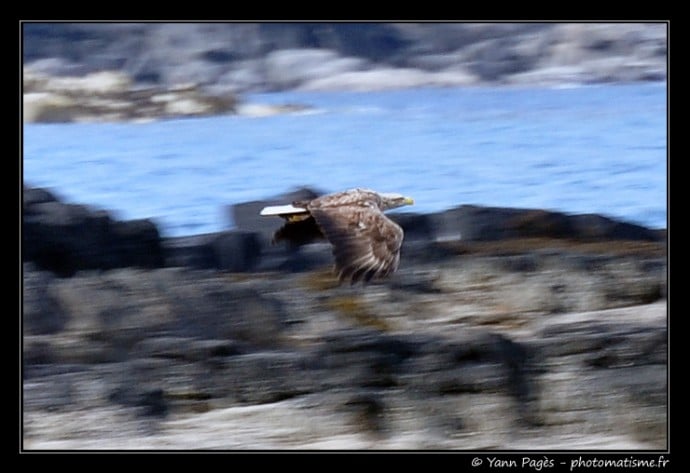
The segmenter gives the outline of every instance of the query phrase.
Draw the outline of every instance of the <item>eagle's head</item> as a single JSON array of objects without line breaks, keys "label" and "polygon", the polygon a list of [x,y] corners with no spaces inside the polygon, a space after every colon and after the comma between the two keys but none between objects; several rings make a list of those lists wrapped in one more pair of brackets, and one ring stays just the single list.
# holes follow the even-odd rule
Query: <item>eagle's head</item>
[{"label": "eagle's head", "polygon": [[413,205],[414,201],[412,198],[404,196],[400,194],[394,193],[379,193],[382,203],[381,210],[383,211],[408,205]]}]

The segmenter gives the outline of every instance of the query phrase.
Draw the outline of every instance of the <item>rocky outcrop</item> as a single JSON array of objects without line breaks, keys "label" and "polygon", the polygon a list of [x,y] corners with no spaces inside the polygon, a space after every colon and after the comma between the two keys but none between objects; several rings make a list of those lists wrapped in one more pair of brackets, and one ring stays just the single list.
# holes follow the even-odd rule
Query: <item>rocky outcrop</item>
[{"label": "rocky outcrop", "polygon": [[[295,248],[271,243],[273,234],[283,223],[281,219],[260,217],[262,207],[316,197],[322,191],[306,188],[297,189],[270,199],[236,204],[225,209],[235,229],[211,234],[171,238],[162,237],[152,220],[117,221],[108,212],[83,205],[61,202],[47,189],[25,187],[23,196],[23,260],[62,276],[70,276],[81,270],[118,268],[134,266],[143,268],[182,267],[239,272],[283,271],[298,272],[330,267],[332,263],[331,246],[325,242]],[[397,213],[388,214],[404,229],[403,260],[412,264],[436,262],[460,254],[471,253],[513,255],[551,248],[590,252],[605,251],[621,254],[641,253],[661,255],[664,250],[665,232],[597,215],[570,215],[546,210],[471,206],[467,205],[431,214]]]},{"label": "rocky outcrop", "polygon": [[40,268],[51,271],[62,276],[72,276],[77,270],[96,269],[106,269],[135,266],[147,268],[160,267],[165,263],[159,232],[154,223],[148,219],[124,221],[115,220],[106,211],[91,209],[83,205],[60,202],[51,192],[45,189],[24,187],[23,195],[22,260],[34,262]]},{"label": "rocky outcrop", "polygon": [[392,214],[408,233],[399,271],[390,279],[361,287],[339,286],[330,270],[332,261],[329,244],[308,245],[296,253],[268,243],[271,219],[254,219],[262,205],[318,194],[318,190],[300,189],[275,199],[238,205],[233,211],[238,230],[176,239],[162,239],[149,221],[117,222],[106,212],[61,202],[46,189],[24,188],[22,355],[24,447],[45,449],[238,448],[512,449],[547,448],[662,449],[667,447],[667,265],[664,238],[656,232],[600,217],[581,217],[534,210],[461,207],[434,215]]},{"label": "rocky outcrop", "polygon": [[563,213],[536,209],[501,208],[466,205],[429,215],[436,238],[446,240],[460,240],[472,242],[525,238],[545,238],[568,239],[585,241],[625,240],[648,241],[657,241],[661,239],[659,233],[642,226],[612,219],[604,216],[593,214],[568,215]]}]

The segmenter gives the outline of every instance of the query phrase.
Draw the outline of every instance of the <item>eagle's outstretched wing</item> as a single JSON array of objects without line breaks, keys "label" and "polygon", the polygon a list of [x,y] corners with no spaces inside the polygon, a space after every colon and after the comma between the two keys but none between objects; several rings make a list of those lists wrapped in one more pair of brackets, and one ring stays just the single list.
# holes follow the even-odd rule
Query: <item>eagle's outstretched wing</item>
[{"label": "eagle's outstretched wing", "polygon": [[336,270],[341,281],[349,279],[353,284],[360,280],[368,281],[374,278],[387,276],[397,269],[400,257],[400,250],[404,235],[402,228],[384,215],[378,207],[343,205],[345,206],[314,208],[309,210],[333,248]]}]

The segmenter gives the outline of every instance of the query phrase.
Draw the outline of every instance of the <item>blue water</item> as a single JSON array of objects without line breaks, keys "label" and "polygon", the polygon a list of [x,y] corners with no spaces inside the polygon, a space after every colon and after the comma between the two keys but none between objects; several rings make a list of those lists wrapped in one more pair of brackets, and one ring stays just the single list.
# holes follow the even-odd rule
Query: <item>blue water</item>
[{"label": "blue water", "polygon": [[667,121],[665,84],[607,85],[556,89],[478,88],[441,88],[358,93],[337,92],[264,94],[247,97],[248,103],[304,103],[314,108],[310,112],[262,117],[222,116],[140,123],[74,124],[25,124],[24,129],[24,182],[28,185],[50,187],[67,200],[112,210],[117,218],[153,218],[166,236],[192,235],[231,227],[225,205],[268,197],[305,184],[331,192],[354,187],[367,187],[384,192],[400,192],[415,198],[414,212],[438,211],[462,204],[542,208],[574,213],[599,213],[656,228],[667,227]]}]

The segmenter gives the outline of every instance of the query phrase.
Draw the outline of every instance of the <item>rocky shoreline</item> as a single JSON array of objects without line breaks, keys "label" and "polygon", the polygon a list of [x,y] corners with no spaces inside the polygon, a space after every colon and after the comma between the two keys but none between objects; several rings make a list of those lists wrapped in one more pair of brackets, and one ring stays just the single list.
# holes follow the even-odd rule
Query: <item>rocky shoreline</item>
[{"label": "rocky shoreline", "polygon": [[596,215],[574,216],[540,210],[463,206],[436,214],[395,214],[407,231],[400,270],[389,280],[364,287],[337,286],[332,271],[329,245],[313,244],[296,253],[267,243],[275,222],[255,218],[258,206],[315,191],[307,189],[265,201],[234,205],[236,229],[216,234],[174,239],[164,238],[149,220],[119,222],[103,210],[65,203],[45,189],[23,189],[23,395],[24,449],[523,449],[538,448],[581,449],[664,449],[667,445],[666,233]]},{"label": "rocky shoreline", "polygon": [[299,111],[304,107],[298,104],[270,105],[243,103],[242,93],[293,90],[320,91],[347,90],[365,91],[415,87],[520,86],[554,86],[667,80],[667,25],[663,23],[401,23],[344,23],[122,24],[27,23],[23,25],[24,93],[24,120],[28,122],[142,120],[232,113],[261,115]]},{"label": "rocky shoreline", "polygon": [[214,115],[236,113],[237,97],[233,95],[213,95],[202,90],[195,84],[180,84],[168,87],[154,86],[145,86],[134,84],[129,76],[121,72],[113,71],[94,72],[83,77],[53,77],[32,72],[31,69],[25,69],[23,76],[23,118],[25,122],[59,123],[64,122],[121,121],[143,121],[159,119]]}]

